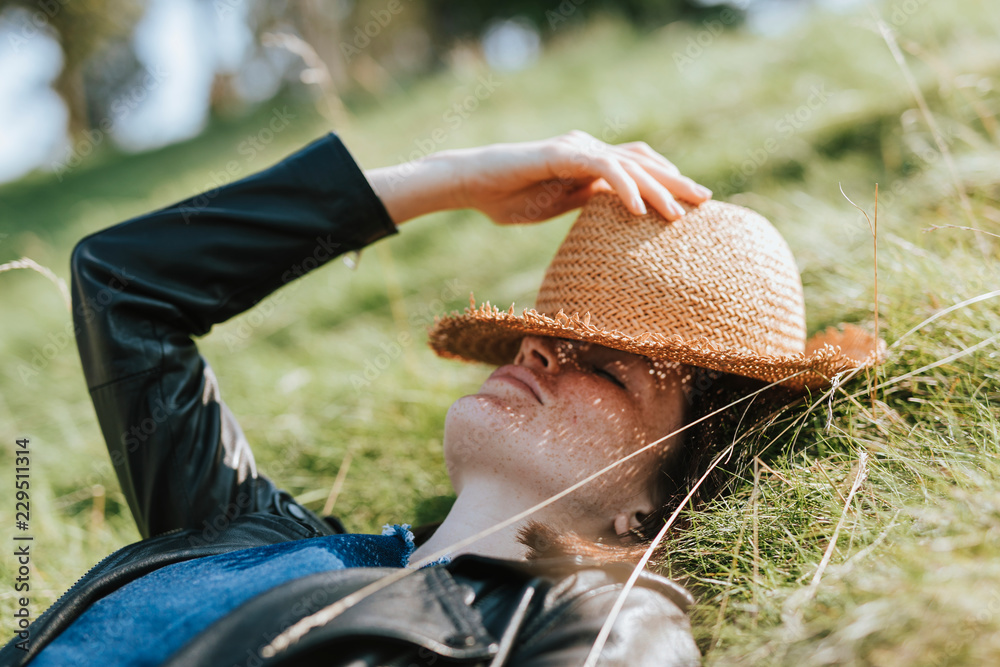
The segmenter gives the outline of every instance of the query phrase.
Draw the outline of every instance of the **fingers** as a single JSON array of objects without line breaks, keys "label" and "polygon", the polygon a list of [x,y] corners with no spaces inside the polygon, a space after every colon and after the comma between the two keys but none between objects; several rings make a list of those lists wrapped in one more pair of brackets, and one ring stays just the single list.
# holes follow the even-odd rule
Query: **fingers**
[{"label": "fingers", "polygon": [[656,210],[669,220],[674,220],[684,215],[685,211],[676,201],[669,189],[662,186],[647,172],[635,163],[627,163],[626,169],[639,186],[645,197]]},{"label": "fingers", "polygon": [[594,164],[600,174],[619,195],[626,206],[632,213],[644,216],[647,212],[639,185],[636,180],[638,174],[631,164],[613,158],[609,156],[602,156],[594,159]]},{"label": "fingers", "polygon": [[667,190],[670,194],[693,204],[699,204],[712,197],[712,192],[703,186],[699,185],[691,179],[678,173],[672,173],[664,172],[659,166],[646,164],[639,160],[638,164],[649,174],[655,178],[654,190],[658,186]]},{"label": "fingers", "polygon": [[674,194],[687,201],[697,204],[711,198],[712,194],[711,190],[682,175],[677,167],[668,160],[654,151],[645,142],[634,142],[630,144],[625,144],[616,148],[628,151],[636,156],[636,161],[648,172],[652,174]]},{"label": "fingers", "polygon": [[673,220],[683,215],[685,210],[675,199],[679,198],[696,205],[708,200],[712,195],[711,191],[683,175],[673,163],[654,151],[644,142],[634,142],[613,147],[617,151],[629,157],[623,162],[626,169],[636,181],[643,196],[658,211],[669,220]]},{"label": "fingers", "polygon": [[634,153],[641,157],[646,158],[651,162],[660,166],[666,171],[675,175],[680,175],[679,169],[670,161],[663,156],[652,149],[646,142],[636,141],[617,146],[616,148]]},{"label": "fingers", "polygon": [[697,206],[711,197],[711,191],[683,175],[675,165],[643,142],[632,142],[615,146],[604,143],[581,131],[575,130],[558,139],[563,140],[560,147],[573,153],[571,159],[591,175],[602,177],[620,197],[628,209],[634,214],[646,214],[643,198],[647,201],[665,218],[672,221],[683,215],[685,210],[674,198],[679,198]]}]

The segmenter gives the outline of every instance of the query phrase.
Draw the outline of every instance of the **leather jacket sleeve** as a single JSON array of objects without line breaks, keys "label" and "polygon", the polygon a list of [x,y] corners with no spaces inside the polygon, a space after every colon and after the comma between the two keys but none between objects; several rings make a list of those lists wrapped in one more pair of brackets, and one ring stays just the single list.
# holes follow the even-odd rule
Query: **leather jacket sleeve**
[{"label": "leather jacket sleeve", "polygon": [[178,529],[208,527],[249,512],[289,513],[323,533],[322,523],[258,473],[248,442],[220,395],[215,376],[191,338],[207,334],[213,326],[247,310],[273,291],[344,252],[359,249],[396,231],[392,220],[340,140],[331,133],[269,169],[91,235],[75,246],[71,261],[74,326],[84,374],[118,479],[143,538]]}]

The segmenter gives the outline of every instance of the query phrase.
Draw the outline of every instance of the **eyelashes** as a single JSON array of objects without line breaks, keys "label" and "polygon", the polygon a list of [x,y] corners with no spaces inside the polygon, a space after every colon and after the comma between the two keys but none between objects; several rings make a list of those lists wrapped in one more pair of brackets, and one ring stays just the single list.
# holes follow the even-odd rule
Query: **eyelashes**
[{"label": "eyelashes", "polygon": [[627,389],[623,381],[613,374],[600,366],[593,366],[593,371],[595,374],[608,380],[622,389]]}]

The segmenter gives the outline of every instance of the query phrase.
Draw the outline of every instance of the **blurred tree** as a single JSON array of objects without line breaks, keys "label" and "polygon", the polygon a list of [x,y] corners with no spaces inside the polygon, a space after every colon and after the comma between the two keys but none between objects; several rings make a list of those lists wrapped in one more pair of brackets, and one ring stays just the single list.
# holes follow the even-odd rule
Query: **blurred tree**
[{"label": "blurred tree", "polygon": [[689,0],[556,0],[540,3],[533,0],[493,0],[488,3],[468,2],[464,0],[425,0],[430,26],[435,36],[435,44],[441,44],[443,40],[457,37],[478,36],[489,22],[495,19],[521,16],[530,20],[543,31],[556,28],[566,23],[582,22],[588,18],[600,13],[611,13],[623,16],[637,26],[658,27],[673,20],[698,18],[712,10],[707,7]]},{"label": "blurred tree", "polygon": [[[486,3],[459,0],[199,0],[207,16],[244,21],[252,43],[239,60],[221,68],[216,62],[209,104],[213,113],[233,114],[290,89],[305,87],[324,113],[337,126],[349,117],[341,96],[358,90],[377,98],[437,66],[451,67],[482,58],[478,44],[492,21],[520,17],[534,24],[542,41],[561,28],[603,13],[618,14],[640,27],[654,28],[678,19],[696,20],[718,11],[692,0],[552,0],[542,3],[531,0],[496,0]],[[114,115],[114,105],[146,72],[136,53],[132,34],[149,5],[148,0],[0,0],[0,13],[14,8],[25,39],[40,32],[51,36],[62,48],[64,66],[53,85],[68,109],[68,130],[73,140]]]},{"label": "blurred tree", "polygon": [[129,36],[143,12],[143,4],[137,0],[0,0],[0,13],[11,6],[25,9],[31,30],[48,31],[60,45],[64,58],[63,69],[53,86],[65,102],[69,113],[69,131],[74,135],[89,129],[94,119],[88,99],[87,84],[85,74],[89,58],[109,43],[120,42]]},{"label": "blurred tree", "polygon": [[289,0],[283,3],[270,3],[257,0],[250,5],[248,24],[254,34],[257,47],[285,50],[296,57],[286,71],[287,83],[312,85],[322,114],[342,122],[346,113],[340,98],[344,92],[360,89],[376,97],[400,86],[397,78],[424,73],[433,60],[429,37],[424,25],[426,15],[421,0]]}]

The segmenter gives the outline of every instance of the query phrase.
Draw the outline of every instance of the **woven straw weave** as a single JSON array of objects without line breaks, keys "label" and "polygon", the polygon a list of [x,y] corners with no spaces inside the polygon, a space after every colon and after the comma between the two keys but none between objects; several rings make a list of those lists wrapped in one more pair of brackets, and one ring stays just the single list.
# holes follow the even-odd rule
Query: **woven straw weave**
[{"label": "woven straw weave", "polygon": [[430,332],[430,345],[440,356],[498,364],[510,363],[526,333],[584,340],[657,359],[664,359],[776,382],[795,388],[823,386],[839,371],[877,364],[884,353],[884,344],[860,328],[848,326],[842,332],[831,329],[806,342],[805,311],[799,275],[791,251],[776,229],[763,217],[745,208],[709,200],[671,224],[654,212],[634,217],[613,194],[598,194],[587,204],[551,263],[539,291],[536,308],[515,316],[513,309],[503,312],[486,304],[438,320]]}]

